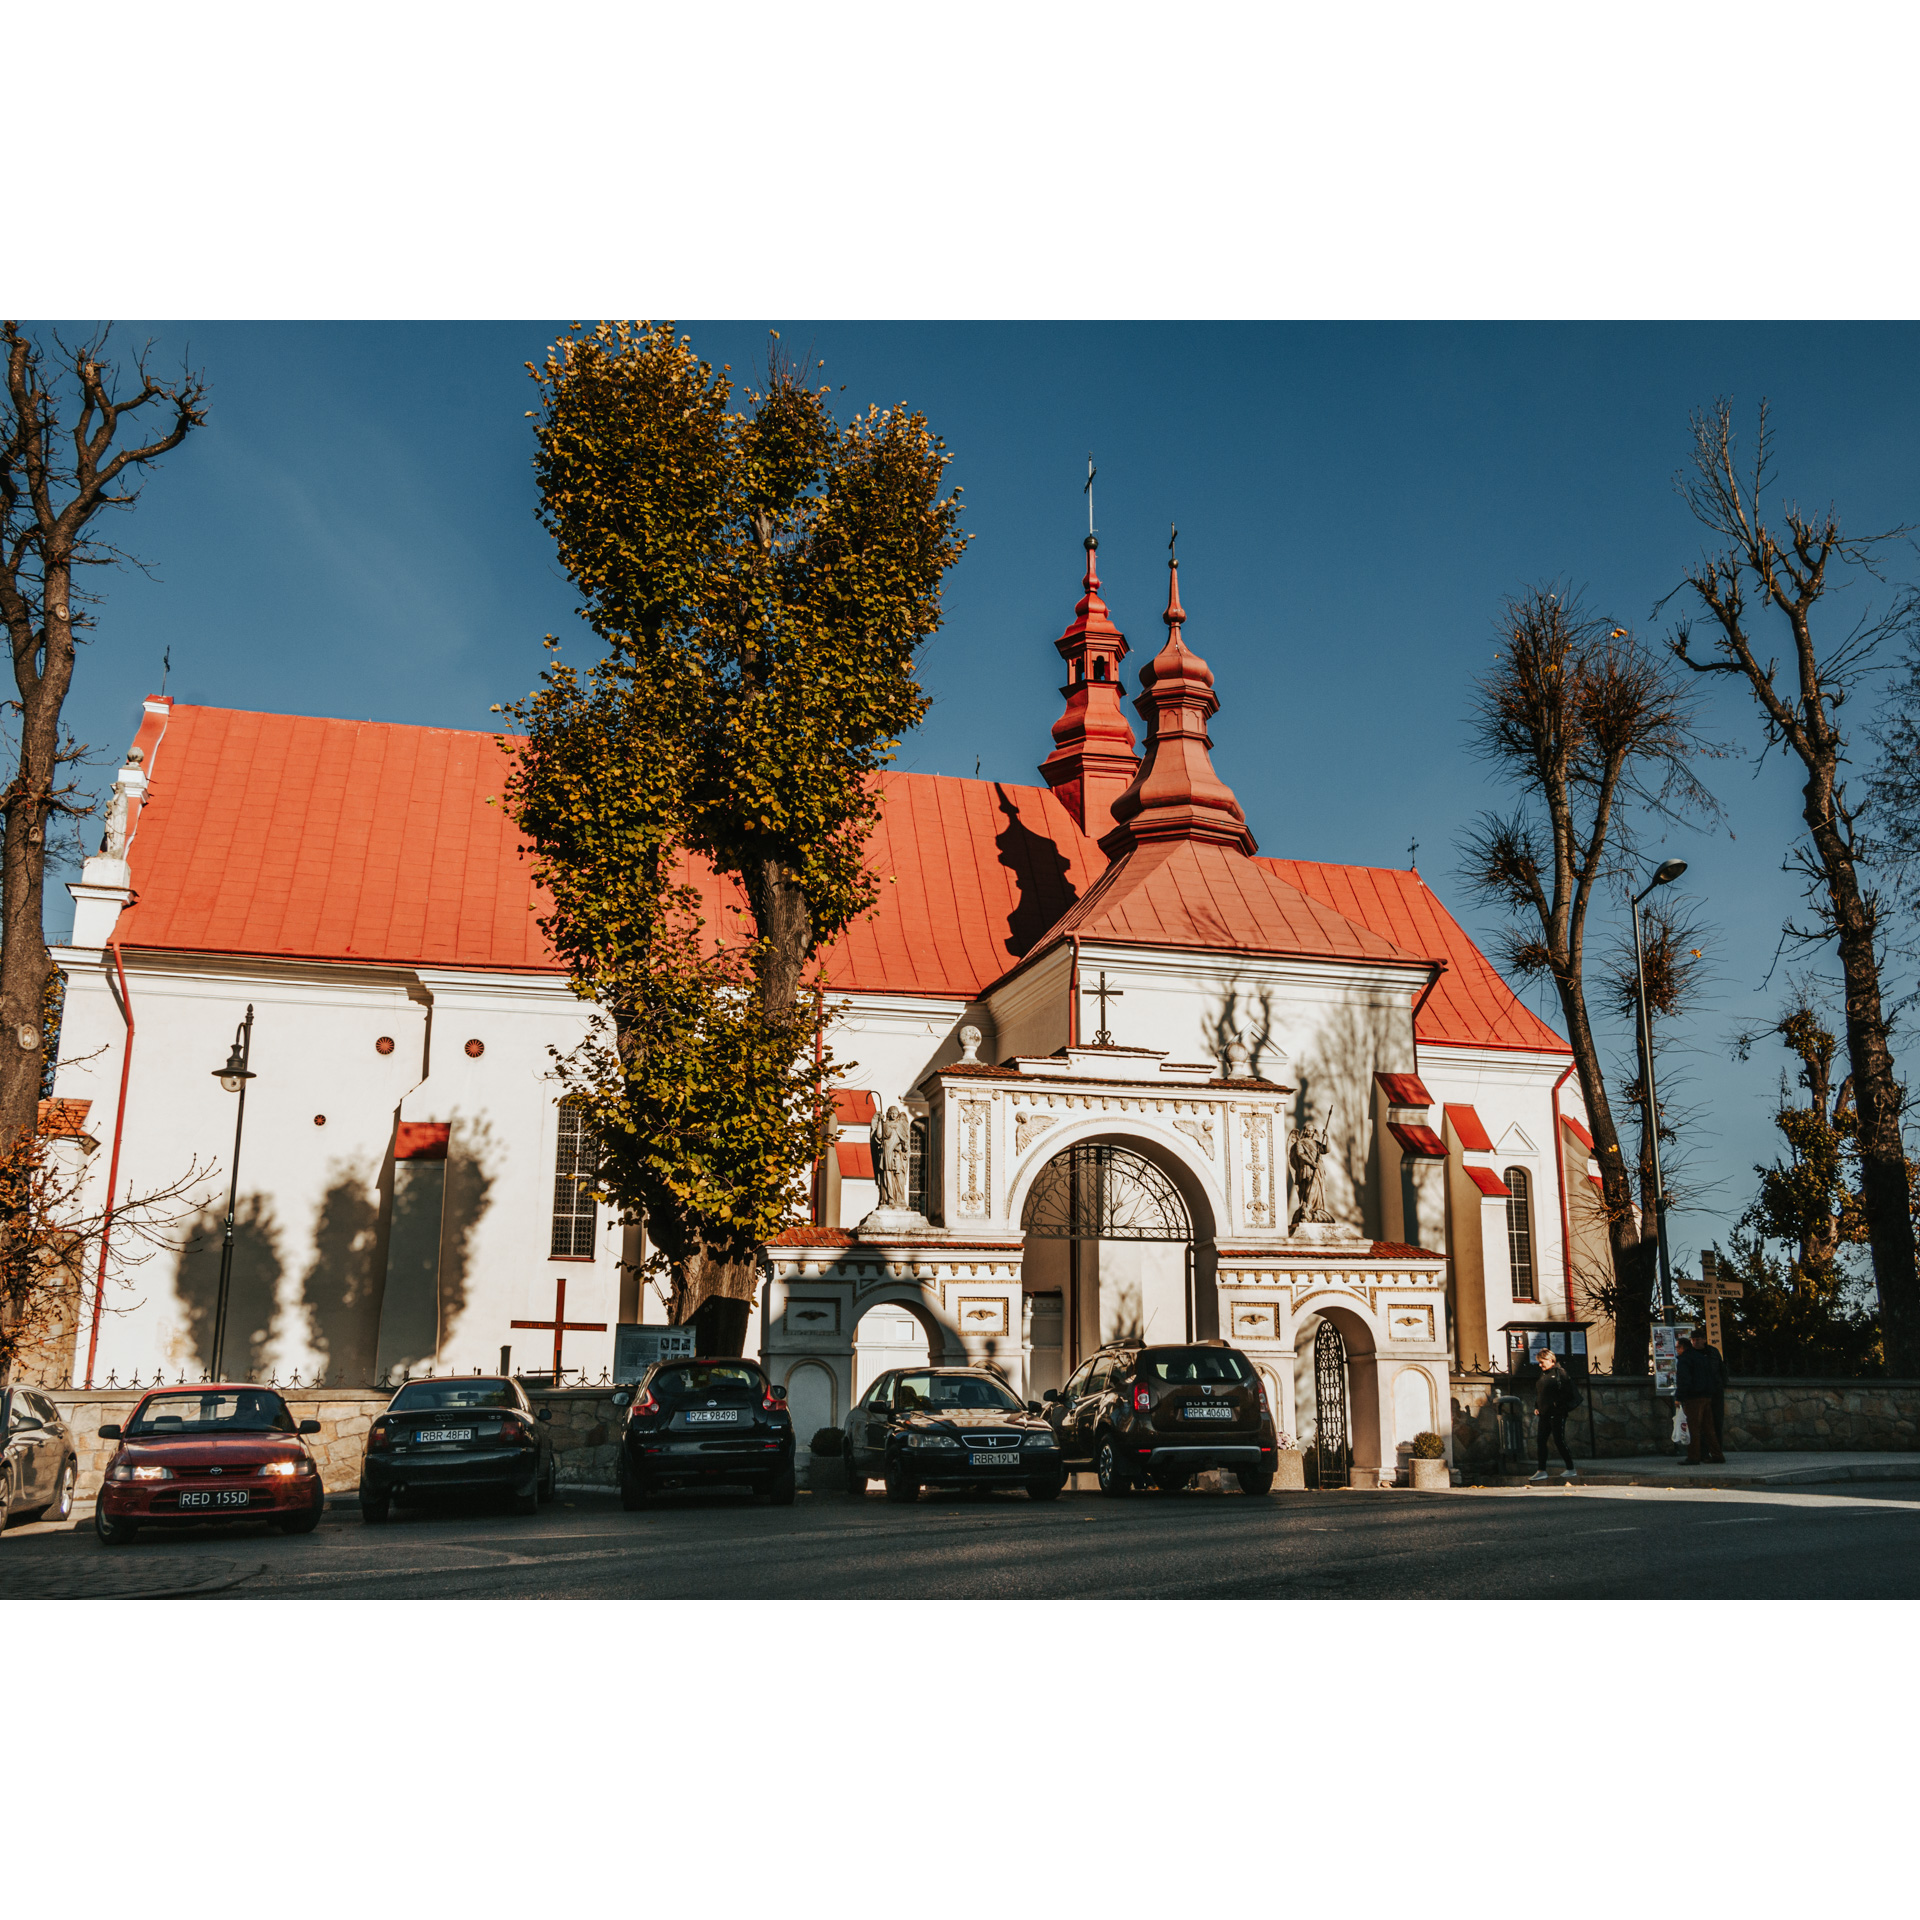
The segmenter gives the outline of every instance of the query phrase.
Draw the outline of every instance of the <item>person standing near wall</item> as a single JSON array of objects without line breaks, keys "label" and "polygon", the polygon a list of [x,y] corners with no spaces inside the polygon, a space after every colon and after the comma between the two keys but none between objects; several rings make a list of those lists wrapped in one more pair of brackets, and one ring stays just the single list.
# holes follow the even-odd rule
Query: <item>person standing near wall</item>
[{"label": "person standing near wall", "polygon": [[1569,1376],[1550,1347],[1538,1353],[1539,1375],[1536,1388],[1537,1471],[1528,1484],[1544,1483],[1550,1478],[1547,1469],[1549,1438],[1557,1446],[1565,1465],[1565,1479],[1577,1478],[1577,1470],[1567,1440],[1565,1422],[1578,1392]]},{"label": "person standing near wall", "polygon": [[1689,1431],[1688,1464],[1723,1463],[1725,1459],[1714,1417],[1716,1395],[1723,1389],[1725,1373],[1719,1352],[1707,1344],[1704,1330],[1694,1329],[1686,1348],[1679,1354],[1676,1380],[1677,1396],[1686,1415]]}]

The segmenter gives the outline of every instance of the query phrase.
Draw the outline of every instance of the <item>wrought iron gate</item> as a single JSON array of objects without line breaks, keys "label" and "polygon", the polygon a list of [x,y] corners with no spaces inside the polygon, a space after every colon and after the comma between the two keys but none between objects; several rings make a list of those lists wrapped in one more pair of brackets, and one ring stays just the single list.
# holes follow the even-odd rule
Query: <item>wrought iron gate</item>
[{"label": "wrought iron gate", "polygon": [[1347,1387],[1347,1356],[1342,1338],[1332,1322],[1322,1318],[1314,1339],[1316,1433],[1315,1450],[1317,1480],[1320,1488],[1344,1487],[1348,1482],[1351,1460]]},{"label": "wrought iron gate", "polygon": [[1098,1240],[1192,1241],[1192,1227],[1186,1203],[1171,1179],[1149,1159],[1128,1149],[1105,1143],[1085,1143],[1067,1149],[1041,1170],[1022,1210],[1022,1232],[1029,1237]]}]

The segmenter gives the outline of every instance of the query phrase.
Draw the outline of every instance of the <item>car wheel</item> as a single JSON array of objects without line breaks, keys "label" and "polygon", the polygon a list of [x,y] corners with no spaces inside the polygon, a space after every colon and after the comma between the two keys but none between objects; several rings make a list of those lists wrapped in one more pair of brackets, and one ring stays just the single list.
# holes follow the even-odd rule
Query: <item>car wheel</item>
[{"label": "car wheel", "polygon": [[11,1473],[0,1473],[0,1529],[4,1529],[11,1521],[14,1489]]},{"label": "car wheel", "polygon": [[1123,1496],[1132,1490],[1131,1478],[1113,1439],[1109,1437],[1099,1442],[1095,1457],[1095,1471],[1100,1493],[1111,1496]]},{"label": "car wheel", "polygon": [[846,1492],[851,1498],[864,1499],[868,1491],[869,1481],[866,1475],[849,1470],[846,1482]]},{"label": "car wheel", "polygon": [[383,1524],[388,1520],[390,1508],[389,1498],[385,1496],[374,1497],[362,1493],[360,1509],[363,1522],[369,1524]]},{"label": "car wheel", "polygon": [[1050,1501],[1058,1498],[1063,1492],[1064,1481],[1055,1477],[1044,1481],[1030,1482],[1026,1490],[1029,1499],[1035,1501]]},{"label": "car wheel", "polygon": [[1251,1495],[1265,1495],[1269,1493],[1273,1484],[1274,1474],[1270,1471],[1236,1470],[1236,1478],[1242,1492]]},{"label": "car wheel", "polygon": [[138,1530],[138,1522],[133,1520],[118,1520],[107,1515],[103,1498],[96,1507],[96,1530],[101,1540],[110,1545],[126,1545],[134,1539]]},{"label": "car wheel", "polygon": [[69,1519],[72,1513],[77,1472],[75,1463],[69,1459],[62,1472],[57,1493],[49,1513],[50,1518],[63,1522]]},{"label": "car wheel", "polygon": [[557,1463],[550,1462],[547,1474],[541,1485],[539,1499],[542,1504],[551,1503],[557,1496]]},{"label": "car wheel", "polygon": [[917,1480],[896,1474],[889,1474],[885,1481],[886,1496],[888,1500],[900,1503],[913,1503],[918,1500],[920,1488]]},{"label": "car wheel", "polygon": [[524,1493],[516,1492],[512,1497],[512,1509],[517,1515],[528,1516],[537,1514],[540,1506],[540,1495],[537,1481]]},{"label": "car wheel", "polygon": [[792,1468],[788,1467],[777,1474],[764,1495],[765,1503],[774,1506],[792,1506],[796,1497],[796,1477]]},{"label": "car wheel", "polygon": [[317,1529],[323,1512],[323,1502],[306,1511],[275,1520],[276,1530],[287,1536],[309,1534]]}]

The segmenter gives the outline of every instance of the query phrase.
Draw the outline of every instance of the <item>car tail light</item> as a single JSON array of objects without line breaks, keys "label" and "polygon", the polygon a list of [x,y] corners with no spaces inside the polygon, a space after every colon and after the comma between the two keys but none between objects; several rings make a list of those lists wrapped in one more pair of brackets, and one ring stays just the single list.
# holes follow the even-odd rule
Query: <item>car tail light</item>
[{"label": "car tail light", "polygon": [[1267,1395],[1263,1384],[1256,1381],[1256,1389],[1260,1411],[1263,1417],[1270,1417],[1270,1409]]},{"label": "car tail light", "polygon": [[632,1403],[630,1410],[630,1417],[638,1417],[658,1414],[661,1410],[660,1405],[650,1389]]},{"label": "car tail light", "polygon": [[522,1445],[533,1444],[532,1437],[525,1423],[517,1419],[507,1418],[502,1421],[499,1438],[510,1443]]},{"label": "car tail light", "polygon": [[763,1390],[762,1401],[763,1410],[770,1412],[782,1409],[784,1403],[776,1398],[770,1387]]},{"label": "car tail light", "polygon": [[1151,1405],[1151,1390],[1148,1385],[1142,1384],[1135,1387],[1133,1397],[1133,1407],[1136,1412],[1143,1412],[1149,1410]]},{"label": "car tail light", "polygon": [[370,1430],[368,1436],[368,1450],[389,1450],[392,1445],[392,1431],[386,1424],[377,1422]]}]

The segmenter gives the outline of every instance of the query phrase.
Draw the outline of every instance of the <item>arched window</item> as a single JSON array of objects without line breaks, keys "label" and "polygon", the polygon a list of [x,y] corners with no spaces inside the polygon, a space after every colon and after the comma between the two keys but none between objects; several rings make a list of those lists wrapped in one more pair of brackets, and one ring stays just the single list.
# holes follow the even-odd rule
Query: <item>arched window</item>
[{"label": "arched window", "polygon": [[1522,1168],[1514,1167],[1505,1171],[1504,1180],[1509,1196],[1506,1204],[1512,1289],[1514,1301],[1534,1302],[1537,1298],[1534,1268],[1529,1175]]},{"label": "arched window", "polygon": [[1095,661],[1094,677],[1097,681],[1104,682],[1108,679],[1107,670],[1107,662],[1102,658]]},{"label": "arched window", "polygon": [[587,1122],[585,1101],[577,1096],[560,1101],[550,1258],[591,1258],[595,1253],[596,1205],[592,1190],[597,1171],[597,1149]]}]

